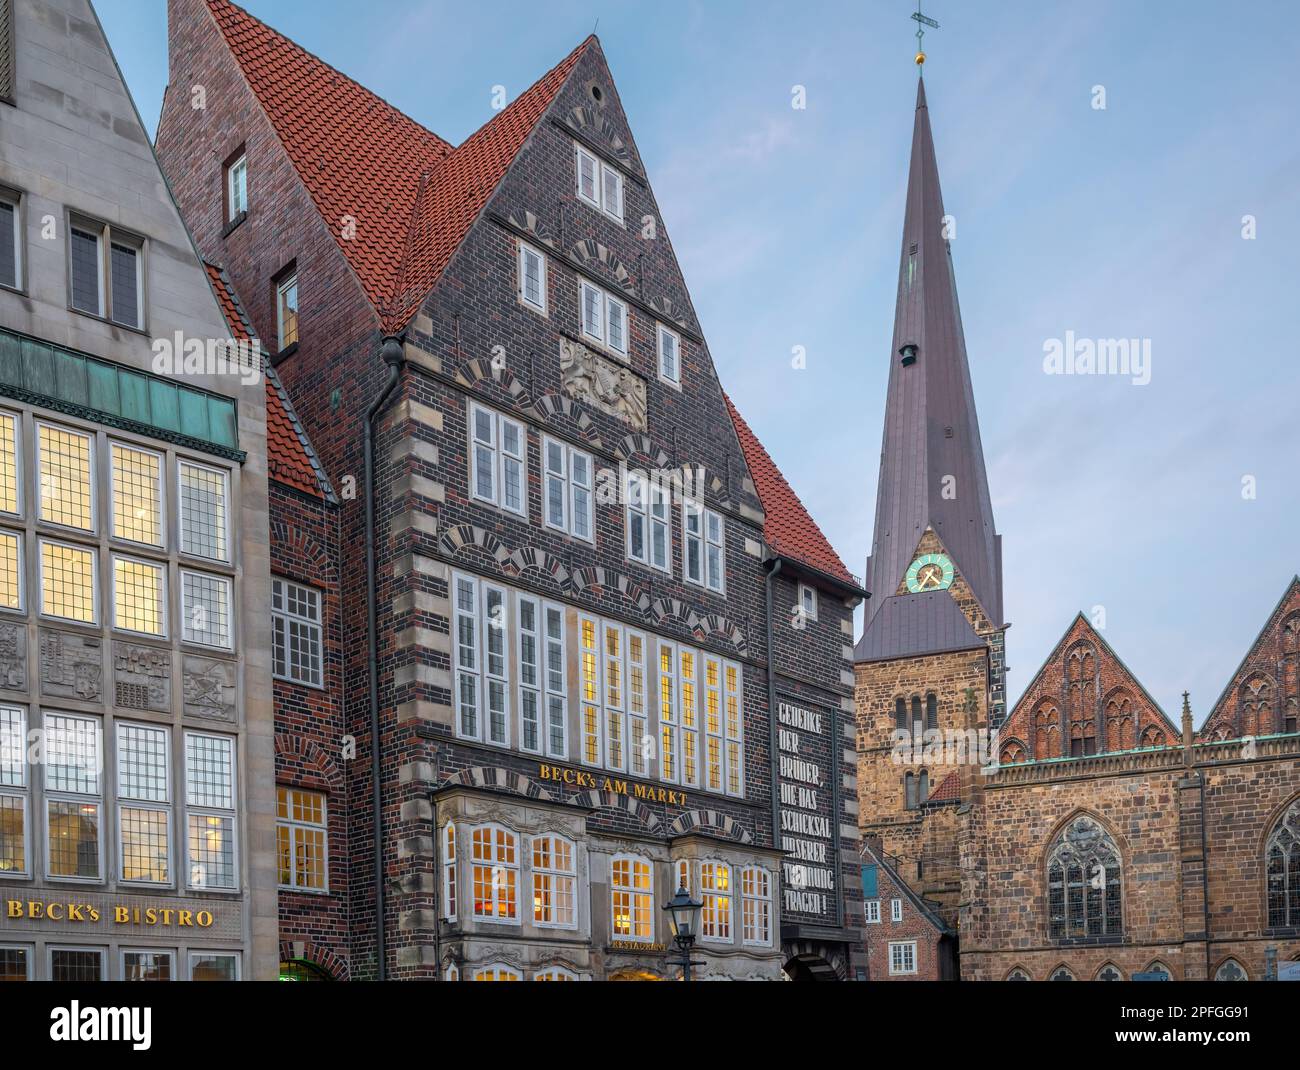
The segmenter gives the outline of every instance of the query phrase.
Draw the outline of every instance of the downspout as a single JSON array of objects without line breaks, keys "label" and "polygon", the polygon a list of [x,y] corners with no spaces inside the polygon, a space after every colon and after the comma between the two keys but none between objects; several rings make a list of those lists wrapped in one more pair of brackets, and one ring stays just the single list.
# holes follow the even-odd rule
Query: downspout
[{"label": "downspout", "polygon": [[386,981],[385,902],[384,887],[379,698],[375,526],[375,508],[374,433],[376,417],[400,380],[405,358],[401,339],[390,335],[382,340],[380,355],[389,368],[388,377],[379,394],[366,410],[363,448],[365,477],[365,538],[368,651],[368,694],[371,747],[372,805],[372,827],[375,875],[377,981]]},{"label": "downspout", "polygon": [[777,558],[773,566],[765,575],[765,612],[769,722],[769,739],[771,774],[771,797],[773,848],[779,851],[780,807],[780,786],[779,767],[773,620],[774,584],[783,567],[783,559]]}]

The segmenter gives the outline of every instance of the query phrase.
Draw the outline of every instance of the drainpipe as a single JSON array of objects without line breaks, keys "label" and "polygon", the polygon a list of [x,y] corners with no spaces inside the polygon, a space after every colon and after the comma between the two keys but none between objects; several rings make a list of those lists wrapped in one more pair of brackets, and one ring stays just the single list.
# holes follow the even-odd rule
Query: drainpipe
[{"label": "drainpipe", "polygon": [[783,566],[783,560],[778,558],[765,575],[765,612],[769,722],[769,740],[772,787],[771,793],[773,848],[780,851],[780,788],[774,645],[773,620],[774,583]]},{"label": "drainpipe", "polygon": [[374,429],[377,415],[399,382],[405,358],[401,339],[388,335],[382,341],[380,355],[389,368],[388,377],[379,394],[366,410],[363,450],[365,475],[365,545],[368,645],[368,695],[371,744],[372,806],[372,827],[375,874],[377,980],[386,981],[385,901],[383,854],[383,826],[381,792],[380,723],[379,704],[375,529]]}]

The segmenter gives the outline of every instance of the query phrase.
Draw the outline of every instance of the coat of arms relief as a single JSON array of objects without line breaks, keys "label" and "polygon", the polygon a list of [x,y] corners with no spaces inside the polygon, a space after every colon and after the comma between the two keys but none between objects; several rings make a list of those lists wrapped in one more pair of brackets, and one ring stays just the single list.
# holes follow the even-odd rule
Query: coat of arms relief
[{"label": "coat of arms relief", "polygon": [[638,431],[647,430],[646,382],[626,367],[593,351],[581,343],[565,338],[560,339],[560,362],[562,389],[568,397],[587,403],[628,423]]}]

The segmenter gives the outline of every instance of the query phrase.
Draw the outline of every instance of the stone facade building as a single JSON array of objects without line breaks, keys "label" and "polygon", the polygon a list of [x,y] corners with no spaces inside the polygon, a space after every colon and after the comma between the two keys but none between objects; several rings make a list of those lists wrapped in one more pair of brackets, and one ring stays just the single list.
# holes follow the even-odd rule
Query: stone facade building
[{"label": "stone facade building", "polygon": [[[592,37],[455,147],[225,0],[169,0],[169,80],[156,148],[196,244],[230,283],[319,459],[317,491],[272,477],[272,571],[320,616],[321,687],[277,686],[276,783],[292,814],[282,819],[280,921],[284,968],[297,976],[433,979],[596,979],[676,976],[663,905],[681,885],[704,903],[696,955],[706,977],[844,979],[862,974],[849,617],[864,595],[724,396],[599,43]],[[326,881],[299,890],[298,870],[319,875],[322,844],[331,852]],[[373,507],[374,581],[367,577]]]},{"label": "stone facade building", "polygon": [[[1180,726],[1173,723],[1087,619],[1079,615],[1008,716],[1006,712],[1000,539],[994,528],[924,89],[919,86],[869,584],[865,632],[855,648],[858,789],[866,882],[905,881],[916,903],[934,912],[937,925],[911,924],[918,973],[981,980],[1122,980],[1140,974],[1181,979],[1265,979],[1300,952],[1300,580],[1293,580],[1198,734],[1186,694]],[[915,976],[877,963],[878,938],[867,924],[873,980]]]},{"label": "stone facade building", "polygon": [[265,386],[255,351],[236,345],[208,276],[177,211],[95,14],[85,0],[3,0],[0,4],[0,904],[0,975],[7,979],[218,979],[274,976],[277,955],[271,638]]}]

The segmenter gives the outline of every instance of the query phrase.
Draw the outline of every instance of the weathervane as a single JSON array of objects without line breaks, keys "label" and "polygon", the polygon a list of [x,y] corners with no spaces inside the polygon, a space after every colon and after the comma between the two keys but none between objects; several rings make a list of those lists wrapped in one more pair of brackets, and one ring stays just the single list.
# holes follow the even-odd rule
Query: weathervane
[{"label": "weathervane", "polygon": [[923,47],[923,38],[926,26],[935,29],[939,28],[939,23],[921,13],[921,0],[918,0],[918,10],[910,16],[919,25],[915,35],[918,42],[915,61],[919,69],[924,64],[926,57]]}]

